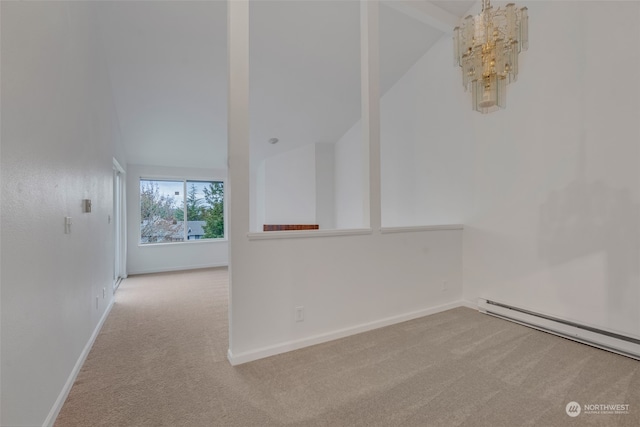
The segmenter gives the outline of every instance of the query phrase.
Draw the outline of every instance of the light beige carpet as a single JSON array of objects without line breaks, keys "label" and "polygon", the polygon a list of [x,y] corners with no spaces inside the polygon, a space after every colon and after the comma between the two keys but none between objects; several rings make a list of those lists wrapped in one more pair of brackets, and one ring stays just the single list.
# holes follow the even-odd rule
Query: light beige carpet
[{"label": "light beige carpet", "polygon": [[[121,284],[115,304],[57,420],[56,427],[73,426],[407,426],[640,426],[640,362],[481,314],[473,310],[461,308],[232,368],[227,361],[227,272],[224,268],[131,277]],[[583,414],[571,419],[564,409],[571,400],[584,404],[629,404],[629,414]]]}]

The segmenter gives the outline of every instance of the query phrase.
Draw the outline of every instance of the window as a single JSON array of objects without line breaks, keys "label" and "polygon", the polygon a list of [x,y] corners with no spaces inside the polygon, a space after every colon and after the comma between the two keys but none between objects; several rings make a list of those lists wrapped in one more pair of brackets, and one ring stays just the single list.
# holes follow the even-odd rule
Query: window
[{"label": "window", "polygon": [[140,244],[180,242],[205,239],[219,239],[224,238],[224,183],[220,181],[160,180],[140,179],[140,206],[141,210],[140,231]]}]

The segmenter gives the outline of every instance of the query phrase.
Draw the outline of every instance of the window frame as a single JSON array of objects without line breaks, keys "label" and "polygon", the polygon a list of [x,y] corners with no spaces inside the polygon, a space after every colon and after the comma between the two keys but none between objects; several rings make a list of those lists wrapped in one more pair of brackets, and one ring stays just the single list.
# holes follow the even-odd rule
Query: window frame
[{"label": "window frame", "polygon": [[[215,178],[198,176],[193,177],[158,175],[142,175],[138,177],[137,194],[138,201],[137,208],[138,228],[142,221],[142,201],[140,188],[142,181],[153,181],[182,182],[183,217],[185,223],[183,227],[183,240],[170,242],[157,242],[141,243],[141,230],[137,230],[137,239],[139,247],[145,247],[167,245],[196,244],[200,244],[228,242],[228,207],[226,202],[227,196],[227,179],[223,178]],[[218,182],[222,183],[223,217],[224,236],[216,238],[192,239],[188,240],[188,229],[186,225],[187,217],[187,187],[189,182],[202,183],[214,183]]]}]

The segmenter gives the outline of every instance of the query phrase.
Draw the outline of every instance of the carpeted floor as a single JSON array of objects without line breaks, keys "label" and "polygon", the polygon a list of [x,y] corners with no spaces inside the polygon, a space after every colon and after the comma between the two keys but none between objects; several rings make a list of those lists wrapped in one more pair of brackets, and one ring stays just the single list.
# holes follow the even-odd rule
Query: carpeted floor
[{"label": "carpeted floor", "polygon": [[[157,274],[132,277],[123,282],[116,296],[116,303],[84,365],[57,420],[56,427],[73,426],[417,426],[640,426],[640,362],[461,308],[235,367],[227,362],[227,269],[209,269],[189,272]],[[586,414],[586,404],[629,404],[628,414]],[[571,400],[582,404],[582,413],[573,419],[564,410]]]}]

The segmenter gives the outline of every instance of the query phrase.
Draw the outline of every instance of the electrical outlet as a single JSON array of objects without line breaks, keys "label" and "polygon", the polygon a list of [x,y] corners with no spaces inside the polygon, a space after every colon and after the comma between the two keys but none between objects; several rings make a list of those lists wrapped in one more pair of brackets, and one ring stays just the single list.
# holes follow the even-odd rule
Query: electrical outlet
[{"label": "electrical outlet", "polygon": [[295,321],[298,322],[303,322],[304,320],[304,308],[303,306],[299,306],[295,308]]},{"label": "electrical outlet", "polygon": [[106,288],[103,287],[102,293],[103,295],[102,294],[103,299],[106,298]]},{"label": "electrical outlet", "polygon": [[448,288],[448,281],[446,280],[445,279],[442,283],[442,292],[446,292]]},{"label": "electrical outlet", "polygon": [[100,308],[99,307],[99,296],[96,296],[96,309]]}]

